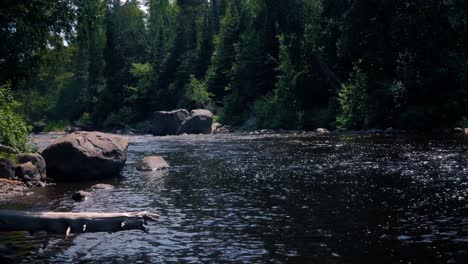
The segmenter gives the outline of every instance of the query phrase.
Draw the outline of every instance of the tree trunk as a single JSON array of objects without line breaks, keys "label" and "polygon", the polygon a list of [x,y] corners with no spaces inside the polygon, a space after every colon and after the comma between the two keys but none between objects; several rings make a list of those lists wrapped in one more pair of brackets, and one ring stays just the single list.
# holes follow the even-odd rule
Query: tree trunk
[{"label": "tree trunk", "polygon": [[146,212],[122,213],[94,213],[90,212],[80,213],[50,212],[25,212],[5,210],[0,210],[0,231],[28,231],[32,233],[41,231],[45,231],[52,234],[63,234],[67,236],[71,233],[100,232],[115,232],[127,230],[141,230],[148,233],[148,229],[145,226],[148,221],[158,221],[159,215]]},{"label": "tree trunk", "polygon": [[220,20],[218,4],[218,0],[213,0],[211,1],[212,5],[212,9],[214,18],[215,29],[217,35],[220,31]]}]

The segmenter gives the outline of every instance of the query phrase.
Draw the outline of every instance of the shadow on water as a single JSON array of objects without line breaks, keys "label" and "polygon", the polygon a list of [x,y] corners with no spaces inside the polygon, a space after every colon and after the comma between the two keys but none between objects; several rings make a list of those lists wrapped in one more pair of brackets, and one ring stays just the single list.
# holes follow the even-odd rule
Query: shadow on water
[{"label": "shadow on water", "polygon": [[[150,235],[135,231],[110,234],[82,234],[66,240],[59,236],[53,237],[47,250],[39,250],[45,235],[28,236],[22,233],[0,233],[0,253],[16,263],[42,262],[51,263],[75,262],[92,263],[303,263],[461,263],[468,258],[468,141],[463,138],[441,138],[370,136],[314,136],[307,134],[233,134],[229,135],[164,137],[130,136],[129,160],[122,176],[107,182],[115,186],[113,190],[98,190],[93,192],[93,198],[81,203],[70,201],[71,192],[87,188],[95,183],[69,184],[61,183],[56,186],[37,190],[30,197],[0,207],[22,210],[83,211],[108,212],[149,210],[161,214],[161,220],[150,227]],[[168,171],[144,173],[135,169],[136,162],[145,155],[163,155],[172,166]],[[45,146],[50,139],[46,136],[37,136],[36,140],[40,146]]]}]

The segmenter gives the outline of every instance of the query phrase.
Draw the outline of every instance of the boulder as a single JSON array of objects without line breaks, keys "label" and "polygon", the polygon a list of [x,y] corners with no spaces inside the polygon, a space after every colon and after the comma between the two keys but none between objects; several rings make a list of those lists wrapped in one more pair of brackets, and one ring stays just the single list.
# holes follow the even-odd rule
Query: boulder
[{"label": "boulder", "polygon": [[213,115],[211,111],[204,109],[195,109],[191,111],[190,114],[191,117],[195,116],[199,116],[199,115],[203,116],[207,116],[208,117],[213,118]]},{"label": "boulder", "polygon": [[43,132],[47,125],[46,123],[41,121],[37,121],[32,123],[33,133],[38,133]]},{"label": "boulder", "polygon": [[150,156],[144,158],[138,163],[137,168],[138,170],[145,171],[153,171],[167,168],[171,167],[169,165],[162,157],[158,156]]},{"label": "boulder", "polygon": [[18,166],[16,169],[16,177],[20,180],[24,182],[36,181],[40,181],[41,179],[41,175],[39,171],[35,165],[31,162],[27,162]]},{"label": "boulder", "polygon": [[192,110],[189,118],[183,122],[177,134],[212,134],[213,115],[210,111],[201,109],[196,110]]},{"label": "boulder", "polygon": [[168,111],[159,111],[155,112],[153,120],[152,131],[153,135],[157,136],[176,135],[180,127],[185,120],[189,118],[190,115],[188,111],[184,109],[178,109],[180,110]]},{"label": "boulder", "polygon": [[16,168],[15,164],[11,160],[4,158],[0,157],[0,178],[3,178],[10,179],[15,177],[15,168]]},{"label": "boulder", "polygon": [[43,180],[46,176],[46,164],[44,159],[41,155],[34,153],[23,153],[25,154],[21,154],[17,155],[17,159],[19,163],[23,164],[24,163],[30,162],[36,167],[40,174]]},{"label": "boulder", "polygon": [[127,157],[128,139],[124,137],[97,132],[76,132],[67,135],[52,142],[42,153],[46,162],[47,176],[57,180],[66,180],[70,181],[99,179],[119,175],[126,162]]},{"label": "boulder", "polygon": [[212,133],[213,133],[217,130],[223,127],[224,126],[219,123],[213,123],[212,126]]},{"label": "boulder", "polygon": [[0,144],[0,152],[6,153],[9,154],[18,154],[19,152],[18,150],[12,147],[7,146]]},{"label": "boulder", "polygon": [[463,135],[465,134],[465,130],[461,128],[457,127],[458,128],[454,128],[452,131],[453,134],[459,135]]}]

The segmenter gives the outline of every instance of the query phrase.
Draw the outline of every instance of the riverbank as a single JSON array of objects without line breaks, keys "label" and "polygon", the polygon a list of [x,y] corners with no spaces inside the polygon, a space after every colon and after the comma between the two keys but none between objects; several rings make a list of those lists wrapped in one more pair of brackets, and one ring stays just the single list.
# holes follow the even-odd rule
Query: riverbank
[{"label": "riverbank", "polygon": [[5,179],[0,179],[0,203],[2,203],[10,201],[22,196],[27,195],[27,191],[30,189],[23,183],[18,181],[14,181]]}]

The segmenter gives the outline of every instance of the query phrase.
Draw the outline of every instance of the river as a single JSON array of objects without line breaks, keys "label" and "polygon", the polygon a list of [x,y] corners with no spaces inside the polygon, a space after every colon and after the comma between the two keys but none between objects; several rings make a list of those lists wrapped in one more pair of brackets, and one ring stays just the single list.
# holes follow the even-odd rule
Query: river
[{"label": "river", "polygon": [[[62,236],[54,236],[45,250],[39,249],[44,239],[44,234],[31,236],[20,233],[0,234],[0,258],[18,263],[214,263],[467,263],[468,255],[468,138],[458,137],[386,136],[314,135],[306,133],[265,134],[235,133],[226,135],[161,137],[143,136],[129,136],[128,160],[121,177],[99,182],[115,185],[114,190],[95,190],[93,198],[80,203],[70,199],[71,194],[78,190],[85,190],[98,182],[76,183],[59,183],[55,186],[34,190],[31,195],[0,206],[4,209],[88,212],[119,212],[148,210],[162,215],[160,221],[149,225],[150,234],[134,231],[74,235],[67,240]],[[170,170],[155,172],[141,172],[136,170],[136,162],[147,155],[161,155],[171,164]],[[33,140],[43,149],[55,136],[38,134]]]}]

